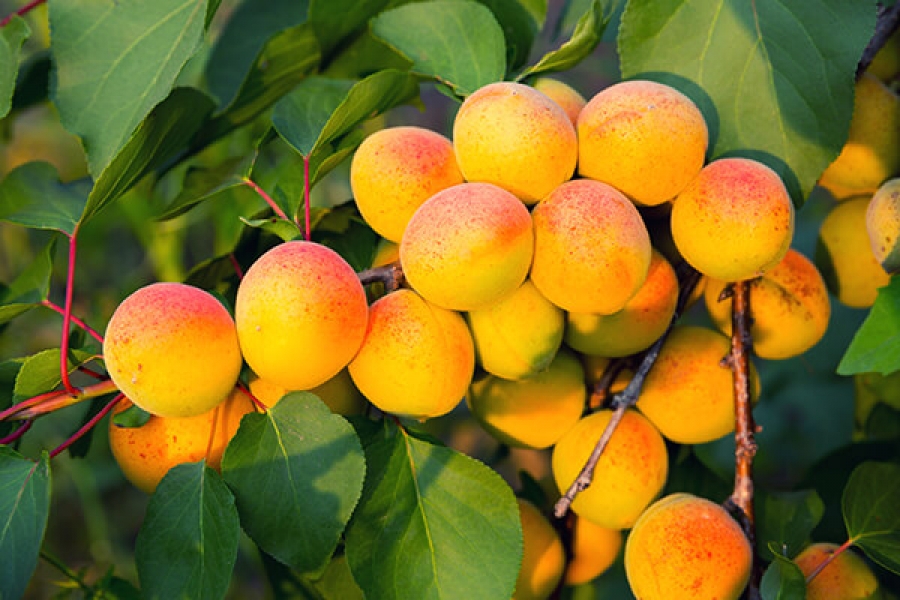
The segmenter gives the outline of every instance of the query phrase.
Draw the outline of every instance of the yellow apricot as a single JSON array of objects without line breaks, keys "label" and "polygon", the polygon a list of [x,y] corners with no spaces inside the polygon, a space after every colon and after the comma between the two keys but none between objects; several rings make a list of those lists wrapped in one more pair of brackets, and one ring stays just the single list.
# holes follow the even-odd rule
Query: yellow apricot
[{"label": "yellow apricot", "polygon": [[692,182],[674,200],[671,217],[672,235],[677,248],[688,263],[705,275],[726,281],[736,281],[759,276],[779,262],[790,247],[794,229],[794,207],[783,182],[776,172],[760,162],[745,158],[722,158],[708,164]]},{"label": "yellow apricot", "polygon": [[564,572],[566,561],[565,552],[559,536],[547,518],[531,502],[517,497],[523,537],[523,556],[512,600],[546,600],[559,584]]},{"label": "yellow apricot", "polygon": [[878,288],[886,286],[890,280],[890,276],[881,266],[872,251],[866,224],[866,216],[870,198],[858,197],[838,203],[830,211],[821,224],[814,259],[830,292],[844,305],[855,308],[869,308],[874,302],[878,293]]},{"label": "yellow apricot", "polygon": [[866,215],[866,225],[871,249],[875,258],[888,273],[894,273],[900,270],[900,177],[887,181],[879,187],[869,202]]},{"label": "yellow apricot", "polygon": [[534,243],[531,217],[525,205],[510,193],[495,185],[484,183],[463,183],[439,192],[426,201],[412,216],[400,245],[400,259],[404,274],[411,287],[430,302],[449,310],[468,311],[488,305],[517,289],[526,278],[532,258]]},{"label": "yellow apricot", "polygon": [[618,312],[636,294],[646,279],[651,260],[651,249],[649,235],[641,217],[634,205],[622,194],[611,186],[597,181],[582,179],[567,182],[559,186],[533,209],[534,233],[534,256],[531,268],[531,279],[540,292],[553,303],[567,311],[607,314]]},{"label": "yellow apricot", "polygon": [[290,390],[305,390],[324,383],[346,366],[359,348],[364,337],[368,313],[367,301],[364,289],[352,267],[335,251],[320,244],[307,241],[289,241],[270,249],[251,265],[238,287],[235,310],[238,335],[245,360],[258,376]]},{"label": "yellow apricot", "polygon": [[226,308],[212,295],[201,289],[181,283],[154,283],[138,289],[119,304],[107,325],[103,346],[106,369],[119,390],[142,409],[154,415],[174,417],[185,417],[205,413],[226,398],[234,387],[243,363],[234,321]]},{"label": "yellow apricot", "polygon": [[[348,369],[344,368],[339,373],[322,384],[306,390],[320,398],[335,414],[348,415],[362,414],[365,410],[367,402],[365,398],[358,390],[350,377]],[[272,408],[280,399],[291,391],[269,381],[254,376],[249,383],[249,389],[253,396],[267,407]]]},{"label": "yellow apricot", "polygon": [[564,324],[563,311],[549,301],[539,292],[529,278],[519,288],[490,305],[465,313],[475,345],[477,361],[485,371],[502,378],[514,380],[531,376],[547,368],[562,343]]},{"label": "yellow apricot", "polygon": [[613,563],[617,557],[623,545],[623,534],[621,530],[602,527],[584,518],[576,517],[573,528],[572,557],[567,566],[564,580],[566,585],[575,586],[591,581],[607,570]]},{"label": "yellow apricot", "polygon": [[[760,278],[751,281],[749,294],[752,319],[750,329],[754,351],[759,357],[767,359],[785,359],[802,354],[819,342],[827,330],[831,312],[829,294],[823,278],[812,261],[792,248],[779,263]],[[732,302],[730,298],[718,300],[727,284],[719,280],[710,279],[705,292],[705,300],[709,315],[720,331],[731,336]]]},{"label": "yellow apricot", "polygon": [[399,243],[406,225],[414,212],[422,203],[438,191],[463,182],[463,177],[457,164],[453,144],[441,134],[421,127],[411,126],[398,126],[380,130],[367,136],[353,156],[350,167],[350,183],[356,204],[363,218],[375,232],[387,239]]},{"label": "yellow apricot", "polygon": [[576,124],[578,115],[587,102],[583,95],[571,86],[559,80],[546,76],[540,76],[532,83],[532,87],[541,92],[562,107],[565,112],[574,126]]},{"label": "yellow apricot", "polygon": [[535,203],[573,175],[577,159],[577,143],[575,129],[564,110],[547,96],[532,87],[514,82],[504,81],[489,84],[477,90],[466,98],[458,110],[453,125],[453,142],[458,162],[466,181],[492,183],[510,192],[529,205]]},{"label": "yellow apricot", "polygon": [[[878,581],[872,570],[865,561],[850,549],[845,549],[811,579],[807,583],[806,596],[807,600],[879,600],[882,596]],[[793,560],[807,577],[825,561],[832,558],[839,546],[833,543],[819,542],[808,546]]]},{"label": "yellow apricot", "polygon": [[[668,474],[668,455],[664,440],[653,424],[637,411],[628,409],[618,424],[597,464],[591,485],[576,496],[571,506],[574,513],[601,526],[613,529],[630,528],[644,510],[661,492]],[[567,490],[584,466],[611,419],[613,411],[604,409],[582,418],[557,441],[552,453],[552,471],[559,490]]]},{"label": "yellow apricot", "polygon": [[468,406],[475,419],[494,437],[506,445],[539,449],[551,446],[580,419],[585,407],[586,391],[584,370],[578,358],[567,349],[560,349],[547,369],[527,378],[512,381],[491,375],[487,375],[473,382],[466,397]]},{"label": "yellow apricot", "polygon": [[678,598],[714,598],[718,600],[737,600],[747,585],[751,573],[753,550],[740,526],[723,507],[706,499],[685,493],[677,493],[664,497],[651,505],[634,525],[626,540],[624,558],[627,578],[633,594],[642,600],[670,600]]},{"label": "yellow apricot", "polygon": [[632,80],[617,83],[602,90],[590,99],[579,115],[577,123],[579,146],[578,171],[581,176],[605,182],[617,188],[636,203],[649,206],[659,205],[675,197],[697,174],[703,166],[708,144],[708,130],[703,115],[691,99],[671,86],[647,80]]},{"label": "yellow apricot", "polygon": [[348,367],[353,382],[369,401],[384,412],[421,419],[440,416],[449,412],[462,401],[474,372],[474,345],[466,323],[461,315],[428,302],[413,290],[402,288],[380,298],[371,305],[368,328],[361,348]]},{"label": "yellow apricot", "polygon": [[637,353],[647,348],[666,331],[671,321],[677,305],[679,285],[674,269],[661,253],[653,249],[647,278],[636,294],[619,311],[609,315],[571,312],[567,313],[564,339],[567,345],[579,352],[610,357],[622,357]]},{"label": "yellow apricot", "polygon": [[[151,416],[146,423],[138,427],[121,427],[114,424],[113,419],[109,418],[109,444],[113,456],[126,478],[134,485],[148,494],[152,494],[160,481],[171,468],[179,464],[197,462],[205,458],[207,466],[218,470],[225,448],[236,432],[244,415],[254,411],[253,403],[245,393],[236,388],[221,404],[203,413],[188,417],[171,417]],[[131,406],[131,402],[126,400],[119,403],[113,410],[114,416]]]},{"label": "yellow apricot", "polygon": [[897,29],[888,39],[875,56],[867,69],[868,72],[887,84],[900,75],[900,29]]}]

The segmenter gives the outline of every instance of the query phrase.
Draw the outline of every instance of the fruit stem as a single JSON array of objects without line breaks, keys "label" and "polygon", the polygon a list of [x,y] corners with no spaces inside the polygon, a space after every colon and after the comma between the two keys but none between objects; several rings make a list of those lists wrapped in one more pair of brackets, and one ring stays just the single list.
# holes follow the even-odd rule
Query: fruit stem
[{"label": "fruit stem", "polygon": [[242,182],[251,188],[260,196],[279,218],[286,220],[290,220],[278,204],[256,183],[247,177],[243,177]]},{"label": "fruit stem", "polygon": [[14,16],[23,16],[40,5],[45,3],[47,0],[32,0],[32,1],[0,20],[0,28],[4,27],[11,21]]},{"label": "fruit stem", "polygon": [[[82,320],[77,317],[70,315],[71,322],[82,328],[85,332],[101,344],[103,343],[103,337],[95,330],[89,326]],[[41,305],[46,307],[56,312],[61,315],[65,315],[65,310],[48,299],[42,301]]]},{"label": "fruit stem", "polygon": [[49,453],[49,458],[51,459],[57,456],[62,452],[73,444],[98,423],[101,419],[107,415],[118,402],[125,398],[124,394],[119,393],[102,409],[59,446]]},{"label": "fruit stem", "polygon": [[831,553],[830,555],[812,570],[806,578],[807,585],[824,569],[839,556],[853,545],[852,539],[848,539]]},{"label": "fruit stem", "polygon": [[863,52],[857,66],[856,75],[857,81],[871,64],[875,56],[895,31],[900,27],[900,3],[894,3],[891,7],[887,7],[883,4],[879,3],[877,10],[877,19],[874,33]]},{"label": "fruit stem", "polygon": [[384,286],[386,292],[394,291],[403,286],[404,280],[404,275],[399,260],[389,264],[364,270],[358,273],[358,278],[364,286],[381,282]]},{"label": "fruit stem", "polygon": [[78,230],[77,226],[69,238],[69,248],[63,317],[60,358],[60,370],[62,385],[71,396],[77,395],[79,391],[71,382],[69,376],[68,365],[69,336],[72,319],[72,306],[77,244],[77,234]]},{"label": "fruit stem", "polygon": [[8,445],[20,438],[30,429],[33,423],[33,419],[30,419],[23,422],[21,426],[5,437],[0,438],[0,445]]}]

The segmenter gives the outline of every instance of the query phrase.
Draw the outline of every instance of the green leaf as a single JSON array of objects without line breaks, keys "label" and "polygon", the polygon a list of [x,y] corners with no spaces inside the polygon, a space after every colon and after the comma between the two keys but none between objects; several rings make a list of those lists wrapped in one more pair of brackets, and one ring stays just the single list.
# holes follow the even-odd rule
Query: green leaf
[{"label": "green leaf", "polygon": [[[41,351],[27,358],[18,373],[14,390],[14,397],[19,400],[26,399],[52,390],[59,386],[62,380],[60,370],[60,348],[54,348]],[[78,366],[96,358],[95,354],[79,350],[70,350],[68,364],[69,372],[74,371]]]},{"label": "green leaf", "polygon": [[799,567],[786,557],[776,553],[773,560],[764,573],[760,587],[760,593],[763,600],[806,600],[806,584],[805,577]]},{"label": "green leaf", "polygon": [[247,226],[260,229],[277,236],[284,241],[289,241],[303,237],[303,233],[300,229],[297,224],[292,221],[283,219],[276,217],[261,219],[250,219],[240,218]]},{"label": "green leaf", "polygon": [[90,172],[97,178],[123,147],[151,109],[168,95],[181,68],[194,53],[201,42],[204,31],[207,4],[205,0],[157,0],[151,3],[132,0],[51,0],[49,13],[53,39],[54,71],[52,95],[64,127],[82,138],[86,148]]},{"label": "green leaf", "polygon": [[778,492],[759,494],[756,501],[757,545],[761,556],[768,561],[774,559],[770,547],[778,548],[777,555],[794,556],[808,543],[810,534],[824,515],[824,503],[815,490],[800,490],[788,492]]},{"label": "green leaf", "polygon": [[389,4],[389,0],[311,0],[309,7],[309,21],[318,37],[323,56],[329,57],[351,34],[363,28],[370,18],[382,11]]},{"label": "green leaf", "polygon": [[19,52],[24,41],[29,37],[31,32],[25,21],[18,16],[14,16],[4,27],[0,28],[0,118],[5,117],[10,110],[19,68]]},{"label": "green leaf", "polygon": [[57,238],[55,235],[44,248],[38,252],[30,264],[11,284],[0,291],[0,325],[4,324],[17,316],[26,312],[38,306],[48,298]]},{"label": "green leaf", "polygon": [[875,372],[887,375],[900,369],[900,277],[892,277],[888,285],[878,290],[878,295],[868,315],[854,336],[846,352],[837,367],[837,373],[841,375],[849,375],[857,373]]},{"label": "green leaf", "polygon": [[301,155],[307,156],[321,143],[322,133],[332,116],[341,104],[348,96],[355,83],[349,80],[341,80],[314,76],[306,79],[275,105],[272,115],[272,126],[284,140]]},{"label": "green leaf", "polygon": [[825,167],[836,157],[845,140],[853,107],[854,76],[858,59],[871,36],[876,18],[872,2],[860,3],[841,0],[758,0],[754,2],[733,2],[721,0],[631,0],[623,14],[618,41],[622,78],[648,78],[672,85],[697,102],[710,128],[710,159],[737,154],[761,160],[781,175],[796,205],[802,205]]},{"label": "green leaf", "polygon": [[48,454],[44,453],[38,463],[24,458],[7,447],[0,445],[0,554],[3,558],[0,562],[0,598],[16,599],[22,596],[36,566],[49,514],[51,484]]},{"label": "green leaf", "polygon": [[213,199],[223,192],[244,185],[244,178],[248,176],[252,167],[255,155],[247,157],[231,157],[212,167],[192,167],[187,171],[182,189],[173,201],[167,205],[157,219],[162,221],[172,219],[183,214],[202,202]]},{"label": "green leaf", "polygon": [[321,577],[316,580],[315,587],[326,598],[332,598],[344,600],[364,600],[365,596],[353,577],[346,555],[342,554],[333,558],[323,573]]},{"label": "green leaf", "polygon": [[112,424],[117,427],[130,428],[139,427],[147,423],[152,415],[135,404],[133,404],[126,409],[116,413],[112,417]]},{"label": "green leaf", "polygon": [[854,469],[845,487],[841,502],[845,523],[850,540],[874,561],[895,573],[900,574],[900,495],[900,465],[892,463],[865,462]]},{"label": "green leaf", "polygon": [[86,204],[90,187],[89,182],[83,180],[65,184],[61,183],[55,167],[47,162],[29,162],[18,167],[8,174],[0,185],[0,219],[31,228],[57,230],[71,236],[77,227],[80,216]]},{"label": "green leaf", "polygon": [[481,4],[459,0],[435,0],[404,5],[381,13],[370,22],[374,34],[412,61],[414,71],[448,85],[459,96],[464,96],[487,84],[503,79],[506,71],[505,42],[502,30],[490,10]]},{"label": "green leaf", "polygon": [[601,40],[604,31],[610,20],[610,14],[604,14],[603,3],[599,0],[594,0],[579,20],[570,38],[559,48],[546,54],[533,66],[523,72],[518,78],[520,80],[546,73],[566,70],[576,65],[593,52]]},{"label": "green leaf", "polygon": [[359,440],[351,426],[342,417],[333,414],[323,402],[307,391],[288,394],[265,414],[251,414],[244,417],[237,433],[226,449],[222,462],[223,477],[234,493],[244,530],[266,552],[285,564],[303,573],[317,572],[327,564],[359,498],[365,473],[365,464]]},{"label": "green leaf", "polygon": [[542,27],[546,13],[546,6],[528,6],[521,0],[477,0],[490,9],[501,28],[504,34],[506,49],[506,62],[508,70],[513,70],[522,66],[528,59],[536,37]]},{"label": "green leaf", "polygon": [[209,599],[223,598],[228,589],[237,554],[240,531],[238,515],[233,496],[217,472],[201,462],[177,465],[164,476],[150,500],[144,520],[136,540],[135,560],[144,598],[174,598]]},{"label": "green leaf", "polygon": [[365,447],[369,468],[363,497],[346,535],[346,550],[353,575],[367,597],[384,599],[397,598],[431,599],[436,598],[508,598],[512,596],[522,555],[522,536],[516,501],[510,488],[499,475],[483,464],[459,452],[420,440],[387,420],[384,431]]}]

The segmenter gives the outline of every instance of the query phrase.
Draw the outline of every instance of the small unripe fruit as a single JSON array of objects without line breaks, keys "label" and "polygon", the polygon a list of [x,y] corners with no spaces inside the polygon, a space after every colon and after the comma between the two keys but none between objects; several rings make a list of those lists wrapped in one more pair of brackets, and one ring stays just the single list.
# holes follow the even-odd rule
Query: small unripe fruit
[{"label": "small unripe fruit", "polygon": [[[883,597],[877,579],[867,563],[850,549],[845,549],[807,583],[806,600],[879,600]],[[821,542],[812,544],[804,549],[793,561],[807,577],[825,561],[830,559],[838,548],[837,544]]]},{"label": "small unripe fruit", "polygon": [[900,270],[900,178],[894,178],[881,185],[869,202],[866,217],[866,225],[872,251],[875,258],[888,273],[894,273]]},{"label": "small unripe fruit", "polygon": [[565,569],[565,552],[560,538],[546,517],[529,501],[517,497],[523,536],[523,557],[512,600],[546,600],[557,586]]}]

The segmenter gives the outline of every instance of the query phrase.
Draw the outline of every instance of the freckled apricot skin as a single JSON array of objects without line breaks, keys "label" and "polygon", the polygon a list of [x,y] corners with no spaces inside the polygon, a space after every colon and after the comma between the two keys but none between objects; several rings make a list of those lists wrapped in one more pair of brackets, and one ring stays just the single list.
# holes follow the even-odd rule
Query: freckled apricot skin
[{"label": "freckled apricot skin", "polygon": [[523,557],[512,600],[546,600],[557,586],[563,575],[566,560],[563,545],[558,535],[549,521],[533,504],[526,500],[517,497],[523,534]]},{"label": "freckled apricot skin", "polygon": [[[668,474],[668,457],[665,442],[653,424],[637,411],[629,409],[614,432],[596,467],[592,484],[576,496],[571,506],[574,513],[601,526],[613,529],[629,529],[644,510],[661,492]],[[557,441],[552,453],[552,470],[558,489],[565,490],[573,483],[597,444],[612,415],[612,411],[604,409],[582,418]]]},{"label": "freckled apricot skin", "polygon": [[673,317],[678,298],[678,281],[674,269],[660,253],[653,249],[648,275],[642,286],[620,311],[609,315],[568,312],[566,318],[565,341],[568,346],[582,353],[611,357],[624,357],[641,351],[652,345],[667,329]]},{"label": "freckled apricot skin", "polygon": [[[356,387],[349,375],[348,369],[344,368],[339,373],[322,384],[308,390],[317,396],[334,412],[345,416],[349,415],[362,414],[365,410],[367,404],[365,398]],[[272,408],[285,395],[292,391],[257,377],[253,377],[249,383],[249,389],[256,399],[263,403],[268,408]]]},{"label": "freckled apricot skin", "polygon": [[581,176],[605,182],[615,187],[639,205],[654,206],[672,199],[697,175],[704,163],[708,142],[707,125],[700,110],[687,96],[670,86],[647,80],[632,80],[614,84],[593,96],[579,114],[577,125],[579,144],[578,172]]},{"label": "freckled apricot skin", "polygon": [[[781,360],[802,354],[819,342],[827,330],[831,312],[830,298],[824,280],[812,261],[796,250],[791,248],[780,263],[758,279],[752,280],[750,284],[750,304],[753,318],[750,330],[755,354],[763,359]],[[730,298],[718,300],[727,283],[717,280],[709,280],[705,292],[705,302],[710,316],[718,329],[727,335],[731,336],[731,322],[732,302]]]},{"label": "freckled apricot skin", "polygon": [[466,181],[491,183],[507,190],[528,204],[532,205],[574,174],[577,158],[577,141],[574,127],[563,109],[544,94],[527,85],[505,81],[486,85],[469,95],[460,107],[453,124],[453,142],[458,162]]},{"label": "freckled apricot skin", "polygon": [[748,583],[752,566],[752,549],[739,525],[723,507],[706,499],[684,493],[677,493],[665,497],[652,504],[635,524],[626,540],[624,558],[627,578],[633,594],[642,600],[670,600],[676,598],[715,598],[719,600],[737,600]]},{"label": "freckled apricot skin", "polygon": [[678,250],[690,264],[704,275],[726,281],[735,281],[752,278],[761,275],[780,261],[790,246],[794,229],[794,207],[782,180],[771,168],[755,160],[743,158],[723,158],[709,163],[691,183],[674,199],[671,217],[672,236]]},{"label": "freckled apricot skin", "polygon": [[543,93],[548,97],[559,105],[565,112],[574,126],[577,122],[578,115],[587,102],[583,95],[566,83],[550,77],[543,76],[536,79],[532,85],[535,89]]},{"label": "freckled apricot skin", "polygon": [[347,365],[362,344],[368,316],[367,300],[364,289],[352,267],[336,252],[320,244],[306,241],[289,241],[270,249],[251,265],[238,287],[235,310],[238,335],[245,360],[258,376],[289,390],[306,390],[324,383]]},{"label": "freckled apricot skin", "polygon": [[368,136],[355,152],[350,167],[350,183],[356,204],[363,218],[373,230],[388,240],[399,243],[407,223],[418,206],[438,191],[463,182],[463,177],[457,164],[454,148],[449,139],[436,132],[416,126],[398,126],[380,130]]},{"label": "freckled apricot skin", "polygon": [[[880,600],[883,596],[878,581],[868,564],[853,551],[848,549],[844,551],[807,583],[806,600]],[[804,575],[808,576],[838,549],[838,544],[819,542],[807,546],[794,560]]]},{"label": "freckled apricot skin", "polygon": [[623,546],[623,534],[621,530],[602,527],[586,519],[576,518],[573,530],[573,539],[572,558],[568,564],[565,575],[565,583],[569,586],[577,586],[591,581],[607,570],[614,562]]},{"label": "freckled apricot skin", "polygon": [[[253,403],[248,396],[236,388],[222,403],[204,413],[188,417],[169,417],[151,416],[144,425],[132,428],[119,427],[109,418],[109,444],[113,456],[126,478],[136,487],[149,494],[154,492],[159,482],[172,467],[182,463],[197,462],[205,458],[207,466],[218,470],[226,446],[236,432],[244,415],[254,411]],[[124,411],[132,404],[126,399],[113,409],[114,414]]]},{"label": "freckled apricot skin", "polygon": [[475,362],[474,343],[461,314],[433,305],[411,289],[401,288],[378,299],[371,305],[369,323],[362,346],[347,368],[358,389],[371,403],[384,412],[422,420],[447,414],[462,401],[473,375]]},{"label": "freckled apricot skin", "polygon": [[449,310],[466,311],[486,306],[512,292],[524,282],[531,263],[534,245],[532,220],[527,208],[510,193],[494,185],[485,183],[464,183],[439,192],[426,201],[411,218],[400,245],[400,259],[404,274],[411,287],[430,302]]},{"label": "freckled apricot skin", "polygon": [[237,380],[242,362],[234,321],[228,311],[214,296],[198,288],[179,283],[154,283],[139,289],[120,303],[108,323],[104,339],[103,351],[106,367],[117,388],[144,410],[155,415],[178,417],[193,416],[207,411],[223,400],[232,390]]},{"label": "freckled apricot skin", "polygon": [[559,186],[533,209],[534,233],[534,256],[531,269],[531,280],[546,298],[566,311],[607,314],[618,312],[637,293],[647,276],[651,259],[651,249],[648,231],[635,206],[622,194],[609,185],[597,181],[582,179],[567,182]]},{"label": "freckled apricot skin", "polygon": [[866,226],[869,237],[871,250],[876,260],[886,272],[893,274],[900,270],[900,178],[894,178],[883,183],[869,201],[866,216]]}]

